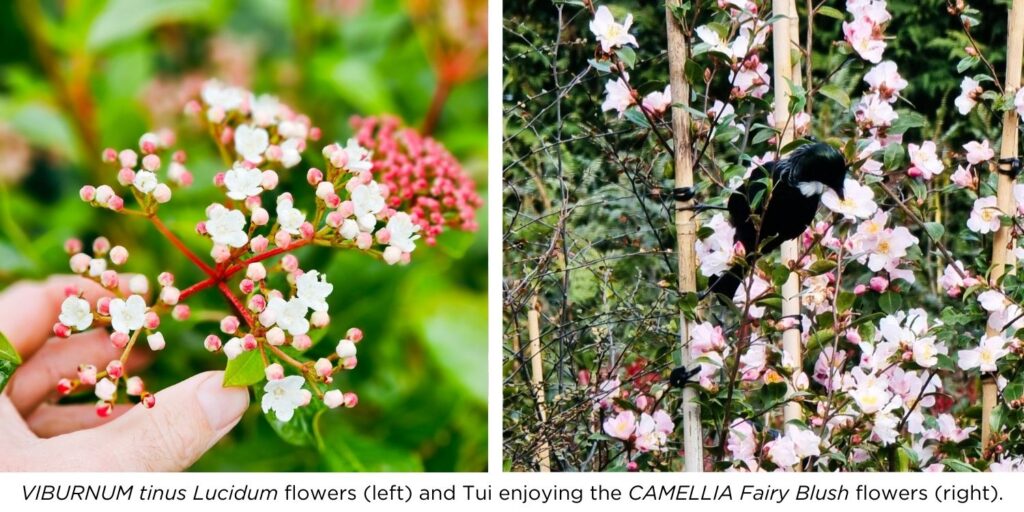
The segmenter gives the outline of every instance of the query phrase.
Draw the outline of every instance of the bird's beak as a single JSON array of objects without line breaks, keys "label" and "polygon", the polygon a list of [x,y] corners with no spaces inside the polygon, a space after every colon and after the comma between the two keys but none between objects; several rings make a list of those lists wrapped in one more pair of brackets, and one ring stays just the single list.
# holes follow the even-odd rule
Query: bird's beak
[{"label": "bird's beak", "polygon": [[838,187],[833,187],[833,189],[836,193],[839,199],[841,200],[845,200],[844,190],[845,188],[845,183],[841,183]]}]

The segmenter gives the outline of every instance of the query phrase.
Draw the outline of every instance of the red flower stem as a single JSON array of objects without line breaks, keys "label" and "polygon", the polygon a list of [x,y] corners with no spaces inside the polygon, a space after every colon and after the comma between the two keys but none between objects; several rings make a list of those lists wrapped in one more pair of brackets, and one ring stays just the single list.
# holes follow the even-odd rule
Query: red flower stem
[{"label": "red flower stem", "polygon": [[231,303],[236,310],[243,318],[250,329],[255,325],[254,320],[249,312],[224,281],[218,281],[217,286],[225,296]]},{"label": "red flower stem", "polygon": [[286,247],[279,247],[242,261],[232,266],[227,268],[224,272],[225,277],[230,276],[242,270],[247,268],[249,264],[259,262],[278,255],[297,249],[310,243],[314,239],[310,238],[301,240],[291,244]]},{"label": "red flower stem", "polygon": [[154,213],[150,218],[155,227],[181,252],[190,260],[207,274],[212,277],[216,274],[213,269],[190,250],[185,245],[180,239],[173,234]]},{"label": "red flower stem", "polygon": [[218,279],[214,277],[210,277],[202,281],[196,283],[190,286],[181,292],[179,299],[179,301],[184,300],[190,296],[202,290],[218,284]]}]

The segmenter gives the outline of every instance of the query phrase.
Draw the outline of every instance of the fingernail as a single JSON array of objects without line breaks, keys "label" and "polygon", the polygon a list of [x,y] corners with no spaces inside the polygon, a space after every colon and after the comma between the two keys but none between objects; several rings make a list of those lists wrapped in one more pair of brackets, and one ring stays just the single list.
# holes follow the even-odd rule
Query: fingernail
[{"label": "fingernail", "polygon": [[248,390],[244,388],[223,388],[223,372],[215,372],[197,387],[198,400],[202,409],[211,428],[216,431],[232,426],[241,416],[247,408],[249,401]]}]

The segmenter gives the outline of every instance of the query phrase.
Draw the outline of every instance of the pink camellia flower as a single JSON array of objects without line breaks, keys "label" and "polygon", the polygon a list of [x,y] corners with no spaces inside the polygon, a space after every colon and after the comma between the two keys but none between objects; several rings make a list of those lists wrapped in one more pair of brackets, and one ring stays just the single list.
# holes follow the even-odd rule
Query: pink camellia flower
[{"label": "pink camellia flower", "polygon": [[892,61],[883,61],[872,68],[864,77],[864,81],[883,99],[891,103],[895,102],[900,92],[907,87],[908,82],[899,75],[896,64]]},{"label": "pink camellia flower", "polygon": [[894,110],[889,102],[883,99],[877,94],[870,94],[865,96],[859,101],[855,107],[855,113],[859,124],[864,127],[871,128],[888,127],[898,118],[898,114]]},{"label": "pink camellia flower", "polygon": [[670,85],[667,85],[663,91],[654,91],[646,95],[642,101],[642,105],[646,110],[659,115],[664,113],[671,104],[671,96]]},{"label": "pink camellia flower", "polygon": [[834,212],[841,214],[844,218],[852,220],[870,218],[878,208],[874,200],[874,192],[869,186],[863,185],[852,179],[846,179],[844,186],[844,199],[839,199],[838,195],[831,189],[827,190],[822,194],[821,203]]},{"label": "pink camellia flower", "polygon": [[609,53],[614,49],[622,46],[629,45],[638,46],[637,40],[628,32],[633,20],[632,14],[627,14],[624,22],[620,24],[616,22],[611,12],[607,7],[602,5],[596,11],[594,19],[590,23],[590,29],[595,35],[604,53]]},{"label": "pink camellia flower", "polygon": [[962,147],[966,150],[966,158],[971,165],[976,165],[980,163],[994,158],[995,154],[994,150],[990,146],[988,140],[983,140],[981,143],[974,141],[969,142]]},{"label": "pink camellia flower", "polygon": [[962,166],[958,166],[956,171],[951,176],[951,180],[957,187],[974,189],[974,177],[972,173],[969,169]]},{"label": "pink camellia flower", "polygon": [[606,96],[604,101],[601,106],[602,111],[607,111],[614,110],[618,112],[618,116],[621,118],[629,107],[636,103],[636,99],[626,81],[621,77],[614,80],[609,80],[605,85]]},{"label": "pink camellia flower", "polygon": [[885,41],[876,35],[876,24],[865,18],[860,18],[850,22],[843,22],[843,31],[845,39],[857,53],[861,58],[875,64],[880,62],[884,51],[886,47]]},{"label": "pink camellia flower", "polygon": [[983,90],[979,82],[970,77],[965,77],[960,84],[961,92],[954,102],[958,110],[961,115],[967,115],[973,109],[982,93]]},{"label": "pink camellia flower", "polygon": [[974,203],[970,216],[967,222],[967,227],[971,230],[980,234],[985,234],[997,231],[1001,225],[1001,218],[1002,212],[998,209],[996,196],[988,196],[986,197],[978,198]]},{"label": "pink camellia flower", "polygon": [[944,166],[937,154],[936,144],[931,141],[925,141],[919,146],[912,143],[908,145],[908,151],[912,166],[920,171],[920,175],[926,180],[930,180],[933,176],[943,172]]},{"label": "pink camellia flower", "polygon": [[696,242],[696,251],[700,266],[701,273],[708,277],[717,276],[729,270],[735,256],[734,240],[735,236],[735,229],[727,219],[722,214],[717,214],[705,225],[713,231],[712,235]]},{"label": "pink camellia flower", "polygon": [[629,441],[633,435],[636,429],[636,419],[635,414],[631,411],[623,411],[617,415],[606,420],[603,425],[604,432],[611,437],[625,441]]},{"label": "pink camellia flower", "polygon": [[665,449],[665,444],[667,440],[667,436],[665,432],[658,429],[657,423],[651,415],[643,413],[635,431],[635,446],[640,452],[661,451]]}]

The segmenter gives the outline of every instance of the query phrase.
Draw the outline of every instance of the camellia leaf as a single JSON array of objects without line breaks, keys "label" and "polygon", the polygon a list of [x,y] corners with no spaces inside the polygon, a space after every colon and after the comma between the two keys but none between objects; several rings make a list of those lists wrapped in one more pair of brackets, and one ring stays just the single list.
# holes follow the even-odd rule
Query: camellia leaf
[{"label": "camellia leaf", "polygon": [[956,459],[946,458],[942,462],[945,466],[955,472],[978,472],[978,470],[972,466],[960,460]]},{"label": "camellia leaf", "polygon": [[902,307],[902,300],[899,294],[892,292],[885,292],[879,299],[879,305],[882,310],[888,314],[893,314]]},{"label": "camellia leaf", "polygon": [[833,84],[829,84],[822,87],[819,91],[822,95],[834,101],[844,108],[849,108],[851,103],[849,96],[846,92],[837,85]]},{"label": "camellia leaf", "polygon": [[839,20],[845,20],[845,16],[842,12],[835,8],[827,6],[821,6],[816,9],[816,13],[825,16],[833,18]]},{"label": "camellia leaf", "polygon": [[235,359],[228,361],[225,371],[224,380],[224,387],[246,387],[261,382],[265,377],[265,372],[263,362],[259,352],[255,349],[238,355]]}]

